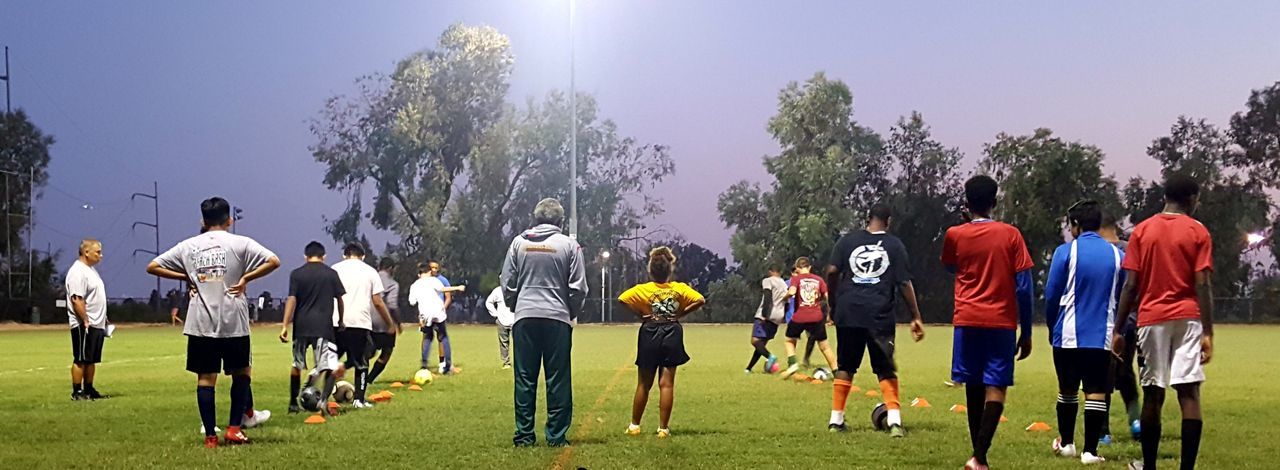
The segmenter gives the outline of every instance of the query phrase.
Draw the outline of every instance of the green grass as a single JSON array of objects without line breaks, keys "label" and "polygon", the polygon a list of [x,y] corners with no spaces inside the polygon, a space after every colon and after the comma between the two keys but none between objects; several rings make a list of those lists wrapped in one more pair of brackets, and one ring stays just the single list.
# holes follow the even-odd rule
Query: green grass
[{"label": "green grass", "polygon": [[[903,410],[909,438],[897,441],[871,430],[867,417],[876,400],[861,396],[851,398],[848,410],[853,433],[832,435],[825,430],[830,404],[830,386],[783,382],[772,376],[741,372],[749,353],[747,325],[689,325],[685,333],[692,362],[679,370],[671,440],[656,440],[657,394],[653,394],[642,437],[624,437],[634,386],[634,326],[581,326],[575,331],[573,448],[512,449],[511,373],[499,369],[493,327],[457,326],[450,329],[461,375],[439,379],[423,392],[399,391],[393,401],[371,410],[350,411],[321,426],[302,425],[303,416],[285,414],[289,348],[276,340],[274,326],[254,330],[256,406],[277,412],[266,426],[249,431],[253,446],[211,450],[202,449],[194,397],[194,377],[183,370],[185,339],[174,327],[122,328],[107,344],[96,385],[114,398],[93,403],[68,401],[68,335],[64,329],[0,332],[6,359],[0,366],[0,458],[5,468],[142,467],[242,467],[351,466],[364,462],[391,467],[546,469],[563,459],[567,468],[959,468],[970,453],[965,418],[946,409],[963,401],[963,391],[945,387],[950,361],[950,327],[931,327],[925,343],[911,344],[901,331],[898,358],[905,402],[916,396],[928,398],[933,408]],[[1274,340],[1280,328],[1265,326],[1222,326],[1218,330],[1216,355],[1204,391],[1206,430],[1200,460],[1202,468],[1276,468],[1280,453],[1270,433],[1280,431],[1280,355],[1275,354]],[[1079,462],[1052,458],[1048,447],[1055,433],[1029,433],[1022,429],[1035,420],[1054,424],[1055,384],[1043,327],[1033,357],[1019,364],[1006,412],[1010,419],[999,431],[989,459],[999,468],[1078,468]],[[1141,454],[1138,445],[1128,439],[1120,405],[1111,413],[1118,444],[1101,448],[1112,469]],[[376,391],[392,380],[407,379],[417,367],[417,336],[406,335]],[[1166,405],[1161,465],[1173,465],[1178,453],[1179,418],[1174,399]],[[219,424],[226,423],[228,381],[219,384]],[[862,389],[875,389],[874,377],[866,372],[854,380]]]}]

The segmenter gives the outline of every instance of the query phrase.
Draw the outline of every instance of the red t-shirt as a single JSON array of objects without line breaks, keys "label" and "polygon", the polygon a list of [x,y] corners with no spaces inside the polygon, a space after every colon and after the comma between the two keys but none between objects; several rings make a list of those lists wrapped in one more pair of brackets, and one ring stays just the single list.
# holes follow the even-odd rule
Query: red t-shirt
[{"label": "red t-shirt", "polygon": [[954,326],[1006,329],[1017,329],[1019,317],[1016,295],[1015,275],[1034,266],[1020,231],[1012,225],[989,220],[980,220],[951,227],[946,232],[941,260],[943,264],[955,268],[954,296],[955,302],[953,322]]},{"label": "red t-shirt", "polygon": [[1195,284],[1195,273],[1212,269],[1212,249],[1210,235],[1200,222],[1186,215],[1161,213],[1149,218],[1138,225],[1131,236],[1122,265],[1123,269],[1136,273],[1139,293],[1138,326],[1146,326],[1168,321],[1201,318]]},{"label": "red t-shirt", "polygon": [[821,277],[811,274],[800,274],[793,276],[790,280],[790,287],[796,289],[795,299],[796,303],[796,308],[791,321],[793,323],[810,323],[821,322],[823,318],[822,303],[828,292],[827,285]]}]

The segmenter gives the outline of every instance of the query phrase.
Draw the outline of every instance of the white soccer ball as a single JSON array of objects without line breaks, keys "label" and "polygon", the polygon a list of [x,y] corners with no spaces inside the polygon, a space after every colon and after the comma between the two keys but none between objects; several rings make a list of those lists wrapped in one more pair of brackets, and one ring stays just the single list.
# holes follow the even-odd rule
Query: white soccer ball
[{"label": "white soccer ball", "polygon": [[832,373],[825,368],[818,368],[812,375],[814,379],[825,381],[832,379]]},{"label": "white soccer ball", "polygon": [[333,397],[336,402],[343,403],[350,403],[354,398],[355,389],[354,385],[346,381],[339,381],[335,386]]}]

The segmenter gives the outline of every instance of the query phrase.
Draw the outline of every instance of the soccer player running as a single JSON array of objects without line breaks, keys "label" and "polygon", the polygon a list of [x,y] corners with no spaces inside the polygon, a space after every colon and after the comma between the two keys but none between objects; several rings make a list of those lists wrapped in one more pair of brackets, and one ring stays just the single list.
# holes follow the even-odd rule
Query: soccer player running
[{"label": "soccer player running", "polygon": [[753,354],[745,370],[749,375],[759,359],[766,358],[764,369],[765,373],[770,373],[777,359],[767,348],[767,343],[775,337],[779,326],[785,322],[788,285],[781,279],[781,270],[776,266],[769,266],[768,271],[768,277],[761,280],[761,301],[756,313],[752,331],[751,343],[753,347]]},{"label": "soccer player running", "polygon": [[513,311],[506,306],[502,291],[502,286],[497,286],[486,299],[486,308],[490,315],[495,318],[498,326],[498,331],[499,349],[502,369],[511,369],[510,354],[510,342],[511,330],[515,320]]},{"label": "soccer player running", "polygon": [[397,335],[401,332],[399,310],[399,285],[392,275],[395,265],[394,260],[389,257],[383,257],[379,263],[378,275],[385,289],[381,295],[382,301],[390,315],[393,323],[387,323],[381,315],[373,315],[372,320],[372,338],[369,350],[366,356],[366,361],[372,360],[376,355],[377,359],[367,377],[367,383],[371,385],[384,370],[391,357],[395,347]]},{"label": "soccer player running", "polygon": [[[1193,180],[1181,174],[1168,177],[1164,184],[1164,210],[1142,222],[1134,229],[1123,264],[1127,274],[1119,303],[1120,311],[1127,312],[1132,305],[1138,304],[1138,344],[1144,401],[1141,417],[1141,440],[1143,460],[1130,463],[1129,468],[1151,470],[1156,468],[1161,434],[1161,413],[1167,387],[1172,386],[1177,392],[1182,418],[1181,468],[1188,469],[1195,467],[1203,426],[1200,401],[1200,385],[1205,380],[1204,367],[1211,359],[1213,350],[1212,252],[1211,238],[1204,226],[1190,216],[1196,210],[1199,200],[1199,185]],[[1118,356],[1124,349],[1124,337],[1118,334],[1113,339],[1112,347]],[[1122,316],[1115,330],[1123,331],[1127,319]]]},{"label": "soccer player running", "polygon": [[691,360],[684,349],[683,330],[679,320],[705,305],[705,297],[686,284],[671,281],[675,270],[676,257],[670,248],[663,246],[650,251],[647,269],[651,282],[636,285],[620,295],[619,300],[643,321],[638,333],[636,363],[639,374],[632,410],[632,420],[625,434],[633,436],[641,434],[640,423],[657,375],[660,391],[660,424],[656,434],[659,439],[670,437],[671,432],[669,426],[674,399],[674,385],[677,368]]},{"label": "soccer player running", "polygon": [[219,442],[215,431],[215,384],[220,371],[232,376],[229,425],[224,438],[227,444],[247,444],[250,440],[240,431],[249,398],[250,373],[250,331],[247,300],[244,294],[248,283],[270,273],[279,267],[279,260],[274,254],[250,238],[229,233],[227,229],[232,225],[229,202],[219,197],[212,197],[201,202],[202,216],[207,232],[182,241],[150,262],[147,268],[147,273],[168,279],[190,281],[196,288],[183,333],[188,337],[186,369],[197,374],[197,402],[205,434],[205,447],[216,448]]},{"label": "soccer player running", "polygon": [[[345,367],[355,369],[355,391],[353,406],[358,409],[373,408],[373,404],[365,400],[368,370],[368,353],[375,313],[380,317],[390,334],[397,333],[399,325],[393,320],[384,303],[382,295],[385,289],[376,270],[363,261],[366,253],[362,245],[358,243],[348,243],[343,250],[344,260],[331,267],[341,279],[345,292],[342,297],[345,305],[345,320],[340,324],[346,327],[338,332],[338,343],[340,354],[345,354]],[[335,316],[335,328],[339,319]]]},{"label": "soccer player running", "polygon": [[[332,325],[332,319],[336,312],[340,332],[343,328],[345,312],[343,296],[346,292],[338,273],[325,264],[325,248],[320,242],[312,241],[304,247],[305,264],[290,273],[288,294],[284,307],[282,327],[279,338],[282,343],[289,342],[289,325],[293,326],[294,334],[292,352],[293,361],[290,378],[289,413],[297,413],[301,411],[298,401],[301,390],[301,374],[307,368],[307,348],[312,349],[315,367],[308,375],[306,386],[311,388],[318,376],[323,376],[322,397],[328,397],[333,392],[335,379],[333,374],[339,365],[335,329]],[[322,407],[322,412],[327,411],[327,407]]]},{"label": "soccer player running", "polygon": [[836,299],[832,316],[836,326],[838,368],[835,373],[832,410],[828,430],[835,432],[847,431],[844,413],[853,378],[865,352],[869,355],[872,370],[876,374],[887,411],[887,422],[891,437],[905,437],[905,431],[902,425],[899,386],[894,357],[895,313],[898,296],[904,301],[912,316],[910,327],[913,339],[918,342],[924,338],[923,325],[909,269],[909,259],[905,247],[898,238],[888,233],[892,211],[886,204],[875,204],[870,211],[866,229],[843,235],[836,243],[828,266],[827,277],[830,285],[836,286]]},{"label": "soccer player running", "polygon": [[[1052,447],[1054,454],[1070,458],[1079,457],[1082,463],[1088,465],[1099,464],[1105,461],[1097,452],[1103,425],[1108,418],[1107,396],[1112,392],[1112,359],[1110,352],[1113,329],[1117,317],[1116,301],[1123,278],[1121,267],[1123,252],[1097,233],[1102,223],[1102,212],[1096,201],[1080,201],[1069,208],[1067,218],[1074,240],[1059,246],[1053,254],[1045,289],[1045,310],[1059,386],[1056,409],[1060,437],[1054,440]],[[1086,395],[1083,451],[1078,454],[1074,439],[1075,424],[1079,405],[1078,393],[1082,384]]]},{"label": "soccer player running", "polygon": [[71,368],[72,388],[71,400],[95,400],[108,398],[96,390],[93,384],[97,365],[101,360],[108,322],[107,317],[107,300],[104,284],[95,267],[102,259],[102,243],[94,239],[83,239],[78,250],[79,256],[65,275],[65,288],[73,354],[73,363]]},{"label": "soccer player running", "polygon": [[[1114,367],[1113,382],[1125,405],[1132,438],[1136,441],[1140,441],[1141,433],[1140,417],[1141,413],[1140,395],[1134,365],[1137,346],[1137,320],[1136,305],[1132,305],[1124,325],[1124,331],[1116,330],[1124,339],[1124,348],[1118,358],[1113,354]],[[1101,226],[1097,233],[1105,240],[1117,247],[1123,254],[1127,249],[1127,242],[1119,238],[1120,232],[1115,215],[1104,212]],[[1100,444],[1106,445],[1112,442],[1109,420],[1104,420],[1101,433]],[[1106,400],[1108,409],[1110,409],[1112,395],[1108,393]],[[1124,315],[1124,311],[1117,314]]]},{"label": "soccer player running", "polygon": [[812,265],[808,257],[799,257],[795,263],[796,274],[792,276],[787,293],[788,298],[796,298],[796,310],[787,326],[785,347],[787,355],[788,367],[780,377],[784,380],[799,371],[800,367],[796,357],[798,341],[802,332],[815,341],[832,371],[837,368],[836,357],[829,344],[822,308],[828,297],[827,283],[820,277],[811,273]]},{"label": "soccer player running", "polygon": [[[465,290],[465,286],[451,287],[444,287],[438,277],[432,274],[429,265],[419,263],[418,268],[419,278],[410,287],[408,298],[409,304],[419,309],[419,316],[420,330],[423,336],[422,342],[421,369],[428,369],[433,335],[443,339],[447,337],[447,330],[444,323],[446,316],[443,299],[439,294],[446,292],[460,292]],[[443,371],[444,365],[442,357],[441,367]]]},{"label": "soccer player running", "polygon": [[[1007,388],[1013,384],[1015,351],[1019,361],[1031,354],[1031,329],[1034,300],[1031,257],[1019,230],[1014,226],[992,220],[991,213],[996,204],[998,185],[991,177],[980,175],[968,179],[964,186],[967,210],[966,223],[948,228],[940,261],[954,274],[954,327],[952,381],[965,384],[968,419],[973,455],[965,464],[965,469],[986,469],[988,452],[1003,412]],[[1014,337],[1020,327],[1022,335]]]}]

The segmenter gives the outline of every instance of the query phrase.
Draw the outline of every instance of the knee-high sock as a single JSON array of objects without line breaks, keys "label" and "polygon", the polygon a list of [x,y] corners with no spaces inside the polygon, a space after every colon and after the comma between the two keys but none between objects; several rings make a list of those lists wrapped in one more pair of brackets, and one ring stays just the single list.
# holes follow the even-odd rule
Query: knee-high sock
[{"label": "knee-high sock", "polygon": [[232,381],[230,395],[230,411],[229,428],[237,428],[241,426],[245,412],[245,404],[248,399],[248,395],[250,387],[251,377],[237,375],[232,377]]},{"label": "knee-high sock", "polygon": [[1105,400],[1086,400],[1085,406],[1084,429],[1084,451],[1096,456],[1098,453],[1097,447],[1102,433],[1103,424],[1108,420],[1108,406]]},{"label": "knee-high sock", "polygon": [[1156,464],[1158,457],[1158,452],[1162,431],[1160,420],[1159,411],[1149,412],[1145,406],[1140,420],[1142,429],[1141,443],[1144,465],[1146,470],[1150,470],[1156,468]]},{"label": "knee-high sock", "polygon": [[216,424],[216,414],[215,389],[211,386],[198,386],[196,391],[198,408],[202,423],[204,427],[206,436],[216,436],[215,428]]},{"label": "knee-high sock", "polygon": [[365,367],[362,366],[355,369],[355,381],[356,379],[355,387],[356,389],[354,399],[357,400],[364,401],[368,384],[367,379],[367,375],[368,373]]},{"label": "knee-high sock", "polygon": [[902,425],[901,417],[899,391],[899,380],[896,378],[887,378],[879,381],[879,385],[884,403],[888,412],[887,415],[887,425]]},{"label": "knee-high sock", "polygon": [[296,376],[290,375],[290,387],[289,404],[291,408],[297,405],[297,399],[300,393],[301,387],[301,375]]},{"label": "knee-high sock", "polygon": [[748,370],[752,370],[757,363],[760,358],[765,357],[756,349],[753,353],[752,357],[748,364],[746,368]]},{"label": "knee-high sock", "polygon": [[[1185,419],[1182,422],[1181,464],[1181,469],[1186,470],[1194,469],[1198,455],[1198,451],[1202,434],[1203,420]],[[1144,428],[1144,437],[1146,432]]]},{"label": "knee-high sock", "polygon": [[1077,416],[1079,409],[1078,395],[1064,395],[1059,393],[1056,407],[1058,426],[1060,433],[1062,445],[1074,444],[1074,434]]},{"label": "knee-high sock", "polygon": [[979,437],[985,404],[985,386],[980,383],[976,384],[966,384],[966,402],[968,423],[974,456],[977,456],[978,451]]},{"label": "knee-high sock", "polygon": [[254,407],[254,400],[251,381],[247,387],[246,393],[246,397],[244,413],[245,417],[253,417],[255,412]]},{"label": "knee-high sock", "polygon": [[843,424],[845,411],[848,397],[853,383],[849,380],[835,379],[833,388],[832,411],[831,424]]},{"label": "knee-high sock", "polygon": [[375,362],[372,368],[366,379],[369,384],[374,383],[376,379],[385,369],[387,362],[379,360]]},{"label": "knee-high sock", "polygon": [[979,432],[979,442],[977,451],[975,456],[980,464],[987,465],[987,453],[993,441],[1003,410],[1003,403],[999,402],[988,401],[985,404],[982,417],[981,429]]}]

